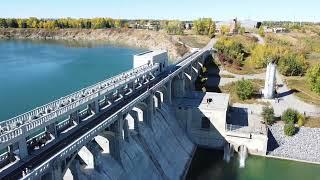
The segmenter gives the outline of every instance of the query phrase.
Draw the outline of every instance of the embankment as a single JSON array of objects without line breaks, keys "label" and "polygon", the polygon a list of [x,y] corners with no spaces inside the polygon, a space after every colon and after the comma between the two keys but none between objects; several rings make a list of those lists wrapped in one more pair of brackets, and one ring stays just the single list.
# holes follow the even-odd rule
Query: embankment
[{"label": "embankment", "polygon": [[66,40],[84,40],[93,41],[97,40],[102,41],[106,41],[110,43],[114,43],[121,44],[129,46],[145,48],[150,49],[164,49],[168,50],[171,59],[175,59],[182,56],[190,50],[189,48],[182,44],[180,42],[178,37],[168,35],[164,32],[158,31],[143,30],[131,29],[69,29],[56,29],[52,30],[46,29],[0,29],[0,39],[43,39]]}]

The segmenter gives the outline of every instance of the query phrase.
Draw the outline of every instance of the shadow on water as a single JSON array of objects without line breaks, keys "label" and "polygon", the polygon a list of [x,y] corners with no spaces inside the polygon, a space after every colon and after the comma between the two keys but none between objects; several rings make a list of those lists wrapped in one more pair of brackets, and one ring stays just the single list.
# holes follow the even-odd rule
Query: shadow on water
[{"label": "shadow on water", "polygon": [[219,150],[206,149],[202,148],[197,148],[186,178],[186,180],[206,180],[210,179],[219,180],[233,180],[237,179],[239,171],[239,166],[238,161],[232,161],[228,163],[223,160],[223,151]]}]

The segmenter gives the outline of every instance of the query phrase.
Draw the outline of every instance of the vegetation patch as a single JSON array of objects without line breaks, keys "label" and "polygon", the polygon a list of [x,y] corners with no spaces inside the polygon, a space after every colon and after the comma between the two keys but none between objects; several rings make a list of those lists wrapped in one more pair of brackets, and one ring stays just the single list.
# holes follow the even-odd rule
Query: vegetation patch
[{"label": "vegetation patch", "polygon": [[296,96],[303,101],[309,103],[316,105],[320,105],[320,95],[313,91],[312,90],[311,85],[310,85],[305,77],[289,77],[291,78],[286,78],[286,83],[289,88],[293,90],[295,90],[294,93],[295,97]]},{"label": "vegetation patch", "polygon": [[253,92],[250,97],[249,99],[241,100],[237,93],[237,82],[233,82],[220,87],[222,93],[226,93],[230,94],[230,98],[232,103],[243,103],[250,104],[257,103],[267,105],[269,104],[267,103],[259,101],[258,100],[260,97],[261,99],[260,90],[264,85],[264,81],[263,80],[259,80],[256,79],[252,80],[247,80],[245,81],[250,81],[253,87]]},{"label": "vegetation patch", "polygon": [[288,123],[290,124],[285,124],[284,129],[284,131],[285,135],[289,136],[293,136],[295,134],[296,130],[296,129],[293,123]]},{"label": "vegetation patch", "polygon": [[275,121],[274,111],[273,107],[269,106],[264,106],[261,114],[263,118],[265,123],[269,125],[273,124]]}]

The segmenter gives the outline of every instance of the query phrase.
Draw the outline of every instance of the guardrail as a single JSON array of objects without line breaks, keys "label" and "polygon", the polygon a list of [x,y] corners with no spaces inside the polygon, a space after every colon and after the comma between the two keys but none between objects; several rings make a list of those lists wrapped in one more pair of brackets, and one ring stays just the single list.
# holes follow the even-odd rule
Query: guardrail
[{"label": "guardrail", "polygon": [[[98,96],[102,96],[109,92],[117,87],[124,85],[129,82],[143,75],[148,72],[153,71],[158,68],[158,64],[152,66],[150,65],[144,65],[130,71],[128,71],[117,76],[101,82],[72,94],[53,102],[36,109],[28,112],[2,123],[2,125],[10,122],[15,123],[23,118],[27,118],[30,114],[34,115],[35,114],[46,107],[51,107],[51,105],[61,101],[61,99],[64,99],[64,104],[62,105],[60,104],[58,108],[53,108],[55,110],[43,116],[30,120],[24,122],[24,124],[20,124],[13,129],[11,123],[9,126],[12,128],[9,128],[4,132],[0,135],[0,143],[8,142],[12,139],[17,137],[36,128],[39,128],[45,125],[50,121],[94,99],[98,97]],[[104,85],[104,90],[100,88]],[[84,93],[90,91],[90,89],[92,93]],[[71,102],[69,98],[74,99]]]},{"label": "guardrail", "polygon": [[144,65],[137,68],[124,72],[120,74],[107,79],[90,86],[82,89],[69,95],[63,97],[57,100],[51,102],[47,104],[40,107],[38,107],[30,111],[17,116],[12,118],[11,119],[0,122],[0,126],[2,127],[17,122],[28,120],[34,116],[36,116],[42,113],[46,113],[47,108],[48,109],[53,109],[54,111],[54,107],[58,107],[61,105],[65,105],[63,104],[68,103],[68,99],[69,100],[81,97],[83,95],[89,94],[98,90],[103,89],[110,86],[110,84],[112,84],[126,77],[130,76],[134,73],[138,73],[142,71],[144,71],[153,66],[149,65]]},{"label": "guardrail", "polygon": [[258,127],[242,126],[238,125],[228,124],[226,124],[226,131],[236,132],[248,134],[266,134],[266,128],[262,127],[264,126]]}]

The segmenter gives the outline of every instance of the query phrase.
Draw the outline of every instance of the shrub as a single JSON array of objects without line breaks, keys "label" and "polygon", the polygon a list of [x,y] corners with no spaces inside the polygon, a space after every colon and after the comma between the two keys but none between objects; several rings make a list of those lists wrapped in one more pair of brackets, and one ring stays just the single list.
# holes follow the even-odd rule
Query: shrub
[{"label": "shrub", "polygon": [[263,45],[256,45],[251,51],[251,55],[249,59],[249,61],[252,65],[253,67],[258,68],[265,68],[270,61],[278,62],[279,59],[284,52],[285,50],[282,48],[277,46]]},{"label": "shrub", "polygon": [[265,122],[270,125],[271,124],[275,121],[274,113],[274,109],[272,107],[266,106],[264,107],[263,108],[262,114],[261,114]]},{"label": "shrub", "polygon": [[243,80],[237,81],[236,86],[236,93],[240,100],[244,100],[249,99],[251,98],[254,92],[254,88],[252,82],[250,80],[246,80],[242,79]]},{"label": "shrub", "polygon": [[306,74],[309,83],[310,83],[312,91],[313,91],[320,95],[320,63],[316,65],[311,68],[307,71],[307,76]]},{"label": "shrub", "polygon": [[292,123],[292,124],[296,123],[298,119],[298,115],[299,113],[295,110],[289,108],[288,110],[287,108],[287,110],[283,112],[281,119],[286,123],[289,124],[287,123]]},{"label": "shrub", "polygon": [[290,124],[286,124],[284,127],[284,131],[285,135],[289,136],[293,136],[295,134],[296,130],[296,129],[293,123],[288,123]]},{"label": "shrub", "polygon": [[286,55],[282,56],[279,60],[279,69],[281,73],[282,74],[286,76],[302,76],[305,72],[307,68],[307,65],[303,56],[291,53],[287,53]]},{"label": "shrub", "polygon": [[298,126],[300,127],[304,125],[305,121],[305,117],[303,115],[299,113],[297,119],[298,117]]},{"label": "shrub", "polygon": [[236,65],[241,66],[244,60],[245,49],[242,43],[239,41],[235,39],[227,38],[221,38],[215,45],[215,47],[218,51],[219,56],[219,60],[223,62],[229,62],[227,63],[232,64],[234,63]]},{"label": "shrub", "polygon": [[258,31],[258,34],[263,37],[265,36],[265,34],[264,29],[261,25]]}]

